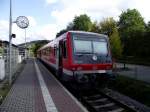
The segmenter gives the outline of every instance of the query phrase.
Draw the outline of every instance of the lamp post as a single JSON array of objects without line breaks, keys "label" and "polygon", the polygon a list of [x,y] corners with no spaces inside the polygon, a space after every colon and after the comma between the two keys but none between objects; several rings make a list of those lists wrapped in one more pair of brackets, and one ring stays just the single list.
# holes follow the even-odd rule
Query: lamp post
[{"label": "lamp post", "polygon": [[[10,5],[9,10],[10,8],[9,19],[9,85],[11,85],[12,81],[12,76],[11,71],[12,73],[11,68],[11,45],[12,47],[11,42],[12,38],[16,38],[15,37],[14,33],[12,36],[12,23],[16,23],[18,27],[23,28],[21,29],[26,29],[28,27],[29,23],[28,19],[24,16],[21,16],[17,17],[16,21],[14,22],[12,22],[12,0],[10,0]],[[26,30],[25,32],[25,41],[26,39]]]},{"label": "lamp post", "polygon": [[11,69],[12,71],[11,66],[11,48],[12,46],[11,42],[12,38],[15,38],[17,36],[14,34],[12,34],[12,22],[13,24],[12,19],[12,0],[10,0],[10,9],[9,22],[9,85],[11,85],[12,81],[12,75],[11,71],[12,73]]},{"label": "lamp post", "polygon": [[26,38],[26,27],[25,29],[25,60],[27,57],[27,53],[26,48],[27,50]]},{"label": "lamp post", "polygon": [[10,0],[10,9],[9,22],[9,84],[11,85],[12,80],[11,79],[11,42],[12,36],[11,38],[12,32],[12,1]]}]

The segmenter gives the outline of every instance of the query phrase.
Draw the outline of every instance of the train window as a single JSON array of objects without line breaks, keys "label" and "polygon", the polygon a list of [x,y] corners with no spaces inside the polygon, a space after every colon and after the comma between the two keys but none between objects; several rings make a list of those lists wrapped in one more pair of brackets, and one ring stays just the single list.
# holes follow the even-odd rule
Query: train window
[{"label": "train window", "polygon": [[57,57],[57,47],[55,50],[55,54]]},{"label": "train window", "polygon": [[95,53],[102,54],[106,55],[108,52],[107,47],[107,43],[103,41],[93,41],[93,46],[94,50],[93,48],[94,52]]},{"label": "train window", "polygon": [[55,57],[55,53],[56,49],[54,47],[54,51],[53,52]]},{"label": "train window", "polygon": [[63,57],[66,58],[67,58],[67,48],[66,41],[64,41],[63,44]]},{"label": "train window", "polygon": [[47,55],[49,55],[49,48],[47,48]]},{"label": "train window", "polygon": [[80,40],[74,40],[75,52],[78,53],[92,53],[92,41]]},{"label": "train window", "polygon": [[46,56],[48,54],[47,51],[47,47],[45,50]]},{"label": "train window", "polygon": [[54,48],[54,56],[58,55],[57,54],[57,47],[55,43]]},{"label": "train window", "polygon": [[49,55],[51,52],[51,46],[49,49]]},{"label": "train window", "polygon": [[43,53],[45,56],[45,49],[43,49]]}]

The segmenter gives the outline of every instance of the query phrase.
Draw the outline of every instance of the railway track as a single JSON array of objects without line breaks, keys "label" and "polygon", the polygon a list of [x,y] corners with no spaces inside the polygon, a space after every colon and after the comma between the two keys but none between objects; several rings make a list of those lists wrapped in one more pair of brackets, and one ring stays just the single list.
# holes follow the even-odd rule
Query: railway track
[{"label": "railway track", "polygon": [[[96,88],[90,89],[82,89],[81,90],[82,86],[75,83],[65,83],[60,81],[58,77],[55,76],[66,88],[67,89],[78,99],[79,99],[84,106],[90,111],[88,112],[150,112],[150,108],[126,96],[119,96],[122,94],[116,94],[114,90],[113,93],[111,90],[107,89],[100,89],[102,90]],[[46,64],[45,66],[48,68],[48,67]],[[51,71],[53,74],[55,73]],[[110,95],[111,94],[113,95]]]},{"label": "railway track", "polygon": [[115,99],[114,99],[111,97],[107,95],[101,91],[97,89],[89,91],[82,91],[80,94],[80,98],[81,102],[85,105],[90,112],[135,112],[137,111],[133,109],[124,104],[121,103]]}]

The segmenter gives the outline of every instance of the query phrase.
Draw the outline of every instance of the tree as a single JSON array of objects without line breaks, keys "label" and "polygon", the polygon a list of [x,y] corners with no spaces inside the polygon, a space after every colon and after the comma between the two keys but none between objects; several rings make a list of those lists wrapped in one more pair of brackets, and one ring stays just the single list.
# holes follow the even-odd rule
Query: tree
[{"label": "tree", "polygon": [[146,31],[149,32],[150,32],[150,20],[146,25]]},{"label": "tree", "polygon": [[45,40],[41,41],[40,40],[35,43],[31,44],[31,48],[30,48],[34,55],[35,57],[37,54],[37,50],[43,46],[44,45],[48,43],[50,41]]},{"label": "tree", "polygon": [[73,20],[73,22],[71,22],[67,25],[66,29],[61,30],[61,31],[56,34],[56,38],[68,31],[71,30],[76,30],[87,31],[91,31],[92,23],[90,19],[91,18],[86,15],[86,14],[82,14],[84,15],[76,16],[75,17]]},{"label": "tree", "polygon": [[112,18],[105,18],[104,20],[99,23],[101,30],[100,28],[102,34],[103,33],[107,33],[108,37],[109,35],[110,41],[111,49],[113,57],[118,58],[122,55],[122,49],[121,42],[119,34],[117,27],[117,25],[116,21]]},{"label": "tree", "polygon": [[144,20],[140,13],[135,9],[129,10],[131,9],[127,9],[127,11],[123,12],[122,13],[120,16],[119,24],[120,30],[120,31],[124,33],[125,32],[141,31],[145,31],[145,25]]},{"label": "tree", "polygon": [[93,24],[92,22],[91,32],[100,33],[100,31],[101,33],[100,28],[97,21],[96,20]]},{"label": "tree", "polygon": [[56,34],[56,38],[63,34],[67,32],[67,29],[64,29],[62,30]]},{"label": "tree", "polygon": [[73,30],[74,25],[73,22],[70,22],[67,26],[66,30],[69,30],[67,31],[72,30]]},{"label": "tree", "polygon": [[113,28],[112,30],[112,34],[110,36],[110,41],[111,49],[113,57],[117,57],[118,58],[122,56],[122,48],[121,41],[119,35],[118,29],[117,28]]},{"label": "tree", "polygon": [[119,31],[121,38],[124,48],[123,47],[124,55],[133,55],[133,54],[135,51],[135,49],[133,49],[134,45],[135,44],[137,40],[135,39],[138,35],[140,31],[141,33],[145,31],[145,25],[144,20],[139,12],[135,9],[129,10],[131,9],[127,9],[127,11],[122,12],[120,16],[119,22],[118,23],[119,27]]},{"label": "tree", "polygon": [[0,47],[0,57],[3,53],[3,48]]},{"label": "tree", "polygon": [[101,29],[101,33],[105,33],[110,36],[112,33],[113,29],[117,27],[116,22],[112,17],[108,18],[104,18],[103,21],[102,20],[99,24]]},{"label": "tree", "polygon": [[84,15],[77,16],[74,18],[73,23],[73,30],[79,30],[86,31],[90,31],[92,26],[92,21],[91,23],[90,16],[89,18],[86,14],[82,14]]}]

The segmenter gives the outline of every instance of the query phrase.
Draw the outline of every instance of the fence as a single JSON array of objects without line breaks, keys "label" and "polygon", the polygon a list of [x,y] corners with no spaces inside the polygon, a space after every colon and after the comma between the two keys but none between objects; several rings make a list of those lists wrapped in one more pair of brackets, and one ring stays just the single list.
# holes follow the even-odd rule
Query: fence
[{"label": "fence", "polygon": [[[0,80],[4,80],[2,79],[7,78],[9,77],[9,59],[8,48],[4,48],[4,51],[2,55],[1,53],[0,60]],[[19,55],[19,50],[15,48],[12,48],[11,57],[11,74],[14,74],[16,72],[18,63],[19,63],[23,60],[22,59],[21,55]]]},{"label": "fence", "polygon": [[5,77],[5,65],[4,58],[3,60],[1,56],[0,58],[0,80],[3,80]]}]

